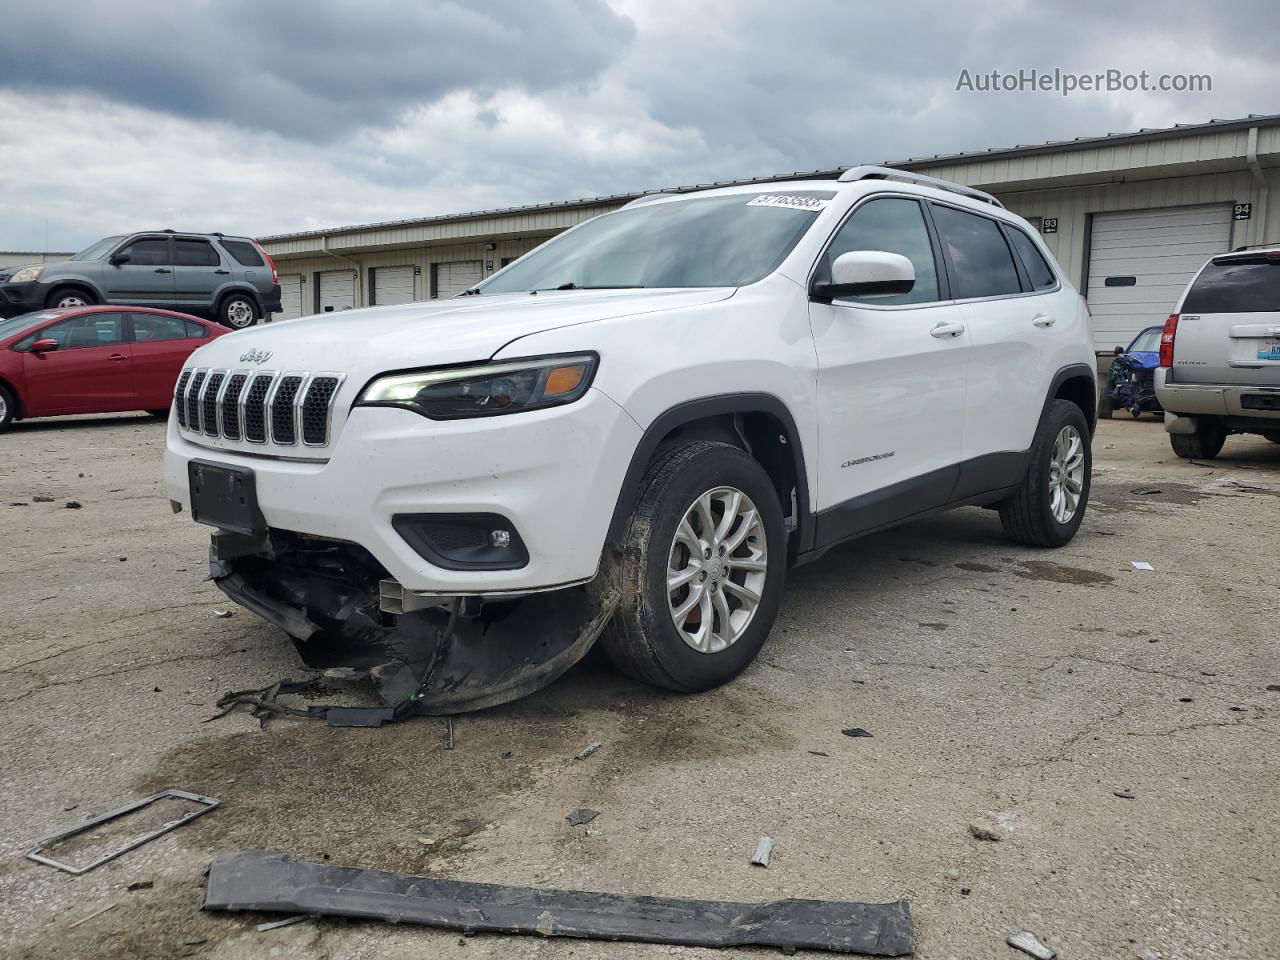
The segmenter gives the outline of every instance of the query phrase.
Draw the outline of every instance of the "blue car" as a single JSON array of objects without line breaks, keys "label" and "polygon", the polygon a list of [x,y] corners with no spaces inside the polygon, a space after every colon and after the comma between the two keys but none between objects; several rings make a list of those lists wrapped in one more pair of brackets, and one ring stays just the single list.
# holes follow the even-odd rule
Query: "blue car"
[{"label": "blue car", "polygon": [[1163,411],[1154,391],[1154,372],[1159,364],[1159,345],[1163,326],[1151,326],[1140,332],[1126,348],[1118,347],[1105,382],[1099,404],[1099,417],[1110,419],[1115,409],[1127,409],[1136,420],[1146,411],[1162,416]]}]

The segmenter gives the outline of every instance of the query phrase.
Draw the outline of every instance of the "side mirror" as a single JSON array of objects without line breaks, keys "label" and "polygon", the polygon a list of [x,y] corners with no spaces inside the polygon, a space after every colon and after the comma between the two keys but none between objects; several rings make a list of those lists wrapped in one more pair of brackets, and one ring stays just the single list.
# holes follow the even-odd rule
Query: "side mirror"
[{"label": "side mirror", "polygon": [[36,353],[44,353],[58,350],[60,345],[56,339],[50,338],[42,338],[36,340],[30,347],[31,352]]},{"label": "side mirror", "polygon": [[912,290],[915,280],[914,267],[909,259],[899,254],[883,251],[851,251],[838,256],[831,266],[831,279],[815,281],[810,294],[817,299],[826,300],[856,296],[904,294]]},{"label": "side mirror", "polygon": [[119,252],[112,255],[109,259],[109,263],[112,265],[120,265],[130,262],[131,258],[128,253]]},{"label": "side mirror", "polygon": [[1114,353],[1117,357],[1125,353],[1125,347],[1117,345],[1114,349]]}]

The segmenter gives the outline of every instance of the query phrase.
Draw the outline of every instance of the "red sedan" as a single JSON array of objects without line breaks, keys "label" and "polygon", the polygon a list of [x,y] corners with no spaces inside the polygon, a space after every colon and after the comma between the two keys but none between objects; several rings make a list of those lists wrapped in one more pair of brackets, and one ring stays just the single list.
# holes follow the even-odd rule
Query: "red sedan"
[{"label": "red sedan", "polygon": [[167,416],[177,376],[188,356],[198,347],[230,331],[209,321],[176,312],[142,307],[89,306],[33,312],[0,322],[0,432],[6,431],[15,419],[65,415],[143,410],[159,417]]}]

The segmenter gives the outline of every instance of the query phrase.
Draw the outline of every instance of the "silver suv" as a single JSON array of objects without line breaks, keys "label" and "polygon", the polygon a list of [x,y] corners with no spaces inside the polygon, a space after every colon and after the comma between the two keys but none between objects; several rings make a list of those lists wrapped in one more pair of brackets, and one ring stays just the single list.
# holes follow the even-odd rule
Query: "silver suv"
[{"label": "silver suv", "polygon": [[106,237],[65,261],[30,265],[16,269],[0,286],[0,318],[49,308],[104,304],[118,304],[173,309],[209,316],[226,326],[239,329],[251,326],[264,316],[280,310],[280,289],[275,264],[264,250],[251,238],[226,236],[220,233],[194,234],[165,230]]},{"label": "silver suv", "polygon": [[1155,384],[1174,452],[1183,458],[1214,458],[1230,433],[1256,433],[1280,444],[1280,248],[1242,250],[1213,257],[1189,284],[1163,328]]}]

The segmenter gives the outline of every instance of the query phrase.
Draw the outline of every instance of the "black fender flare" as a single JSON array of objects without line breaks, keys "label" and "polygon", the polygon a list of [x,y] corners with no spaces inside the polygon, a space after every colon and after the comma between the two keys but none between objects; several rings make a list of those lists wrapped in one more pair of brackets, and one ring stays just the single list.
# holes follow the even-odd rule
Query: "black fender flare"
[{"label": "black fender flare", "polygon": [[1078,379],[1088,379],[1093,393],[1093,403],[1092,408],[1085,411],[1091,433],[1096,430],[1097,420],[1097,383],[1098,377],[1096,367],[1083,363],[1073,363],[1060,368],[1055,374],[1047,392],[1044,404],[1046,408],[1050,401],[1054,399],[1062,385],[1069,380]]},{"label": "black fender flare", "polygon": [[763,393],[733,393],[700,398],[683,402],[667,409],[649,424],[634,451],[623,480],[608,531],[606,543],[613,545],[620,542],[628,519],[634,510],[639,498],[641,481],[663,438],[673,430],[686,424],[711,417],[752,413],[765,413],[771,415],[781,424],[787,445],[790,449],[796,477],[797,537],[792,540],[791,549],[792,553],[808,550],[814,527],[810,510],[807,474],[803,450],[794,418],[785,403],[775,395]]}]

